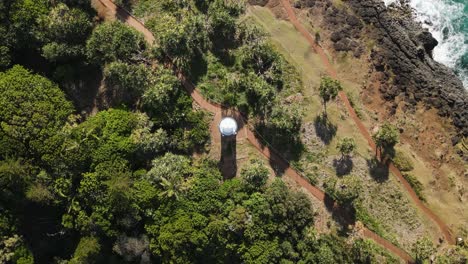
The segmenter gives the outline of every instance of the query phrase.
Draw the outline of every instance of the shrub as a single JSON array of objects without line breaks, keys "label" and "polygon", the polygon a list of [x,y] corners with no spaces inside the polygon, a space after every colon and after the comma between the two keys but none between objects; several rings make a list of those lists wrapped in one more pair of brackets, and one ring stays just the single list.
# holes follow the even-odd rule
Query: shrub
[{"label": "shrub", "polygon": [[266,185],[268,178],[270,174],[268,170],[262,161],[257,159],[255,159],[250,161],[250,164],[243,168],[241,172],[241,176],[247,187],[252,190],[260,190]]},{"label": "shrub", "polygon": [[393,162],[394,164],[400,171],[405,172],[410,171],[414,169],[414,165],[412,161],[404,152],[400,151],[396,151],[395,157],[393,158]]},{"label": "shrub", "polygon": [[426,201],[423,191],[424,188],[422,184],[416,177],[411,174],[407,173],[404,173],[403,175],[405,179],[406,179],[413,189],[418,197],[423,201]]}]

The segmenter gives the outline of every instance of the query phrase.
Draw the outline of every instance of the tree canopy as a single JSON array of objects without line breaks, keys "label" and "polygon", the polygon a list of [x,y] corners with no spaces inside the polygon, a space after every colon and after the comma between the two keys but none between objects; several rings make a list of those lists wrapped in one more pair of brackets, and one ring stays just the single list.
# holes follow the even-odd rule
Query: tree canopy
[{"label": "tree canopy", "polygon": [[[99,21],[90,0],[4,0],[0,4],[0,97],[0,263],[317,263],[349,263],[370,258],[377,251],[366,244],[364,250],[356,250],[361,245],[344,239],[345,229],[326,234],[315,229],[315,213],[309,196],[290,186],[282,177],[273,177],[267,164],[249,155],[237,178],[225,179],[207,146],[210,140],[210,122],[214,117],[199,108],[183,88],[178,74],[181,69],[210,99],[241,110],[255,126],[256,132],[286,155],[300,144],[299,133],[302,125],[301,84],[298,72],[294,69],[250,18],[245,18],[246,1],[230,0],[161,0],[117,1],[138,14],[146,14],[145,24],[153,31],[156,39],[154,46],[148,47],[142,35],[124,23]],[[360,186],[359,180],[350,176],[330,185],[332,196],[341,201],[352,203]]]},{"label": "tree canopy", "polygon": [[69,8],[66,4],[59,3],[58,5],[50,10],[49,14],[42,16],[39,20],[41,29],[38,33],[40,40],[45,43],[42,49],[42,53],[45,58],[53,62],[62,61],[79,58],[85,56],[85,41],[92,29],[92,23],[88,14],[80,9],[76,8]]},{"label": "tree canopy", "polygon": [[137,32],[135,29],[125,26],[122,22],[106,22],[97,26],[92,33],[86,44],[87,54],[88,58],[96,63],[101,64],[107,63],[119,60],[124,61],[136,60],[139,55],[146,49],[146,43],[141,33]]},{"label": "tree canopy", "polygon": [[320,97],[322,98],[325,111],[326,113],[326,107],[327,103],[331,100],[334,100],[337,96],[339,91],[343,90],[341,83],[337,80],[335,80],[327,76],[321,78],[319,89]]},{"label": "tree canopy", "polygon": [[385,152],[382,154],[392,154],[394,150],[394,146],[399,142],[399,131],[396,127],[391,124],[386,122],[381,126],[377,132],[372,135],[372,137],[374,140],[378,149],[382,150]]},{"label": "tree canopy", "polygon": [[0,134],[2,147],[1,154],[4,158],[11,155],[23,155],[26,157],[38,159],[46,159],[45,155],[50,154],[57,145],[57,141],[60,136],[60,131],[73,110],[71,103],[67,101],[64,94],[59,87],[44,77],[34,74],[20,66],[15,66],[4,73],[0,73],[0,117],[1,123]]},{"label": "tree canopy", "polygon": [[345,137],[341,139],[340,139],[337,145],[337,149],[339,150],[342,155],[342,158],[347,157],[356,149],[356,144],[353,138]]}]

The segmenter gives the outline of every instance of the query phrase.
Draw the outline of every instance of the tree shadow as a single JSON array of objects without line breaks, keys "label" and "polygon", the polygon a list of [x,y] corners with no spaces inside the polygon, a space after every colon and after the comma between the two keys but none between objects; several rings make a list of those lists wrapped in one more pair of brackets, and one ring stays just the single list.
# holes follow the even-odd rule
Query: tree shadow
[{"label": "tree shadow", "polygon": [[306,148],[298,136],[282,130],[273,126],[269,126],[262,123],[256,123],[254,132],[262,148],[267,148],[271,155],[269,163],[277,175],[282,175],[286,169],[290,167],[290,162],[299,161]]},{"label": "tree shadow", "polygon": [[196,84],[200,82],[201,78],[207,74],[208,70],[208,63],[205,56],[202,54],[198,52],[196,52],[189,62],[189,68],[185,73],[192,81],[192,82]]},{"label": "tree shadow", "polygon": [[352,160],[349,156],[346,156],[339,159],[334,159],[333,162],[333,166],[335,167],[335,171],[338,176],[342,176],[350,174],[354,166],[354,164]]},{"label": "tree shadow", "polygon": [[335,136],[337,131],[337,126],[331,123],[325,114],[319,114],[314,120],[314,125],[316,132],[317,135],[322,141],[324,144],[329,145],[332,140]]},{"label": "tree shadow", "polygon": [[389,177],[389,168],[387,164],[381,162],[375,157],[367,160],[367,163],[371,177],[379,183],[387,181]]}]

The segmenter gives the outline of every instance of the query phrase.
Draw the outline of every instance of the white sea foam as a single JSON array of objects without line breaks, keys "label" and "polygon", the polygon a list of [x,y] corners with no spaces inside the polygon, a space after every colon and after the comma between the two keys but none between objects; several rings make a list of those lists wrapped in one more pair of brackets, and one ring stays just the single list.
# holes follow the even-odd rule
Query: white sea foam
[{"label": "white sea foam", "polygon": [[[429,30],[439,43],[434,49],[433,54],[435,60],[455,70],[463,82],[464,87],[468,89],[468,71],[461,69],[461,60],[464,54],[468,53],[468,37],[463,31],[456,27],[460,25],[465,17],[463,4],[454,2],[449,0],[410,0],[410,5],[414,10],[417,20],[423,24],[423,26]],[[383,0],[387,6],[395,2],[399,2],[396,0]]]},{"label": "white sea foam", "polygon": [[383,2],[384,2],[386,6],[388,6],[393,3],[397,3],[398,5],[398,0],[383,0]]}]

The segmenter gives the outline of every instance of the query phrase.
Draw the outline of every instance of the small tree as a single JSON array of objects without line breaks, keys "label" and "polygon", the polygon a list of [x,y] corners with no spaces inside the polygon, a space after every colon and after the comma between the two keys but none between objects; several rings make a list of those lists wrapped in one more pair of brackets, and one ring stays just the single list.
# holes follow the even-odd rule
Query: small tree
[{"label": "small tree", "polygon": [[325,188],[327,193],[335,199],[338,203],[343,204],[350,204],[359,197],[359,193],[361,189],[361,182],[359,178],[355,176],[351,175],[337,180],[332,179],[327,183]]},{"label": "small tree", "polygon": [[245,182],[249,189],[258,190],[262,188],[266,183],[268,179],[269,173],[268,169],[265,166],[262,161],[255,159],[256,160],[251,160],[250,164],[245,168],[243,168],[241,172],[241,176],[244,182]]},{"label": "small tree", "polygon": [[327,103],[331,100],[334,100],[337,96],[339,91],[343,90],[341,83],[337,80],[335,80],[327,76],[321,78],[320,86],[319,88],[320,96],[322,100],[324,107],[325,115],[326,113],[326,107]]},{"label": "small tree", "polygon": [[381,153],[384,153],[389,154],[393,153],[394,147],[399,141],[399,133],[398,129],[394,126],[388,123],[384,123],[380,129],[372,136],[375,142],[377,149],[381,151]]},{"label": "small tree", "polygon": [[353,138],[346,137],[338,141],[337,148],[340,152],[342,156],[341,158],[342,160],[346,157],[350,157],[349,156],[356,148],[356,144]]},{"label": "small tree", "polygon": [[91,260],[96,258],[101,250],[101,246],[97,237],[82,237],[73,255],[73,258],[68,262],[71,263],[87,263]]},{"label": "small tree", "polygon": [[429,259],[430,257],[434,252],[435,251],[433,243],[429,238],[425,237],[422,238],[417,240],[413,247],[413,251],[415,256],[416,263],[429,263]]},{"label": "small tree", "polygon": [[173,198],[178,199],[180,195],[184,189],[184,183],[185,179],[190,173],[190,159],[184,156],[174,154],[167,152],[164,156],[154,159],[152,163],[152,169],[147,173],[146,177],[153,185],[158,186],[162,188],[162,192],[159,194],[163,198]]}]

